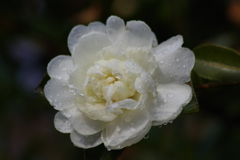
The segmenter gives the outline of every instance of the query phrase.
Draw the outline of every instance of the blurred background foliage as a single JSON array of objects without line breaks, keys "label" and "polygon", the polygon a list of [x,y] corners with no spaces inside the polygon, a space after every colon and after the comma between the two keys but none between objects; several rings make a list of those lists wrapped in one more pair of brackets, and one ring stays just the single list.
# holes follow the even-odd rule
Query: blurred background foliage
[{"label": "blurred background foliage", "polygon": [[[35,94],[34,89],[40,82],[46,71],[46,65],[52,58],[60,54],[70,55],[67,46],[67,37],[72,27],[78,24],[87,24],[93,21],[105,22],[110,15],[116,15],[126,20],[141,20],[146,22],[155,33],[159,43],[177,34],[183,35],[185,41],[184,46],[192,49],[201,44],[210,43],[230,47],[240,51],[240,1],[234,0],[183,0],[179,1],[173,0],[0,0],[0,70],[1,75],[0,82],[1,93],[0,98],[0,160],[80,160],[84,158],[83,150],[72,145],[68,134],[63,134],[54,129],[53,120],[56,111],[49,104],[45,98]],[[125,149],[119,160],[180,160],[211,160],[240,159],[240,93],[240,83],[232,83],[228,85],[208,85],[214,82],[205,79],[203,83],[194,85],[200,108],[200,112],[196,114],[183,114],[172,123],[161,128],[153,127],[149,134],[149,138]],[[88,159],[97,159],[93,155],[98,153],[91,149],[84,152]],[[99,153],[103,147],[103,146],[99,146]]]}]

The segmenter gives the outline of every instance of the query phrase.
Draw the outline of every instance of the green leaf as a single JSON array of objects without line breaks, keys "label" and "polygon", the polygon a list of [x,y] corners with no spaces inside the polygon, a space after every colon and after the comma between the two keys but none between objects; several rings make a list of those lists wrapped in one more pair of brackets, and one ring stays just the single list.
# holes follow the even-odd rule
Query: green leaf
[{"label": "green leaf", "polygon": [[195,113],[199,112],[199,107],[196,95],[195,94],[194,89],[193,91],[193,95],[191,100],[187,105],[183,107],[182,113]]},{"label": "green leaf", "polygon": [[197,86],[202,84],[201,78],[193,71],[191,73],[191,80],[189,85],[193,88],[192,89],[193,95],[191,100],[187,105],[183,107],[182,113],[195,113],[199,112],[199,108],[198,101],[196,95],[194,91],[194,86]]},{"label": "green leaf", "polygon": [[225,82],[240,81],[240,54],[236,51],[232,49],[214,45],[203,45],[198,47],[193,50],[195,54],[196,60],[193,70],[200,76],[207,79],[221,81],[221,82]]}]

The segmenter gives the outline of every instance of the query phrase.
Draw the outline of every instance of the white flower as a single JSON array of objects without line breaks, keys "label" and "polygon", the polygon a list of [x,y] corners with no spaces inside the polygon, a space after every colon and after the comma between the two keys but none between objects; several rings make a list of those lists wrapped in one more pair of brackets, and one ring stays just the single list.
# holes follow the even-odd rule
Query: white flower
[{"label": "white flower", "polygon": [[158,45],[155,35],[151,30],[148,25],[141,21],[131,21],[127,22],[126,27],[123,20],[116,16],[112,16],[108,18],[106,26],[99,22],[90,23],[88,26],[79,25],[73,28],[68,38],[68,46],[71,52],[71,56],[60,55],[51,60],[47,68],[48,73],[51,78],[45,86],[44,91],[46,97],[50,103],[58,112],[55,117],[54,122],[56,129],[64,133],[70,133],[71,140],[77,146],[83,148],[91,148],[103,143],[108,149],[120,149],[133,144],[141,140],[149,131],[152,126],[161,125],[169,122],[176,118],[182,110],[182,107],[190,101],[192,96],[192,91],[190,86],[184,84],[190,80],[190,72],[193,67],[195,59],[192,51],[187,48],[181,47],[183,43],[182,36],[175,36]]}]

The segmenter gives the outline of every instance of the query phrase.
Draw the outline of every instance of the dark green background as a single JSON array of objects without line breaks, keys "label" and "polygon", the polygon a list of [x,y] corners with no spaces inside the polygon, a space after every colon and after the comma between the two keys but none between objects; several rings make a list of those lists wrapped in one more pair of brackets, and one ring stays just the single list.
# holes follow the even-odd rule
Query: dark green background
[{"label": "dark green background", "polygon": [[[56,112],[49,104],[44,97],[39,96],[34,93],[34,89],[46,72],[46,65],[55,56],[61,54],[70,54],[67,47],[67,37],[72,27],[78,24],[87,24],[93,21],[100,21],[105,23],[107,18],[111,15],[118,15],[126,21],[131,20],[141,20],[146,22],[155,33],[160,42],[178,34],[184,35],[184,46],[192,49],[201,44],[209,43],[227,46],[239,50],[240,46],[240,5],[239,1],[222,0],[107,0],[1,0],[0,5],[0,120],[0,160],[79,160],[83,159],[82,149],[74,147],[71,142],[68,134],[63,134],[54,129],[53,118]],[[149,138],[125,149],[119,160],[211,160],[240,159],[240,85],[233,85],[226,87],[208,87],[203,85],[195,88],[200,107],[200,112],[196,114],[183,114],[172,123],[161,128],[153,127],[149,134]],[[94,159],[100,154],[95,150],[86,150],[87,159]],[[99,152],[103,149],[99,147]]]}]

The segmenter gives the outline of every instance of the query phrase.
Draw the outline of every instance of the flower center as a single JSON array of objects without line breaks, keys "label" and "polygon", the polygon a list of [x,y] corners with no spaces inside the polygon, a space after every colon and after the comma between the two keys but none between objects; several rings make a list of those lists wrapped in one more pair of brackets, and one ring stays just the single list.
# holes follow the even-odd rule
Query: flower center
[{"label": "flower center", "polygon": [[107,85],[114,84],[115,80],[116,81],[118,80],[114,77],[108,77],[105,81],[106,86]]}]

